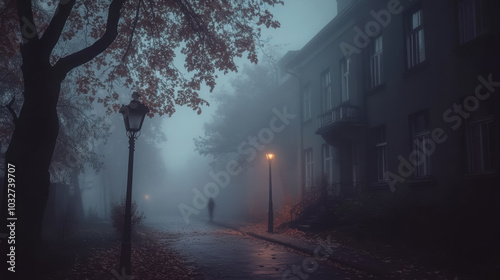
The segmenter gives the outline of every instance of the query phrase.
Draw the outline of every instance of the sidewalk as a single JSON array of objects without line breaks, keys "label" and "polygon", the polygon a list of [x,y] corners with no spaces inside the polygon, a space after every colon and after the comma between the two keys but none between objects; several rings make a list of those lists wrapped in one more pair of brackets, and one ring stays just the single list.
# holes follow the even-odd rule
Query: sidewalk
[{"label": "sidewalk", "polygon": [[316,239],[316,240],[284,233],[268,233],[266,229],[258,225],[249,225],[245,224],[237,225],[218,222],[214,222],[215,225],[232,229],[254,237],[299,251],[309,255],[319,260],[327,256],[329,260],[342,265],[366,272],[380,279],[455,279],[449,272],[423,267],[419,267],[418,265],[401,262],[390,257],[376,257],[367,252],[360,252],[337,243],[333,239],[327,240]]}]

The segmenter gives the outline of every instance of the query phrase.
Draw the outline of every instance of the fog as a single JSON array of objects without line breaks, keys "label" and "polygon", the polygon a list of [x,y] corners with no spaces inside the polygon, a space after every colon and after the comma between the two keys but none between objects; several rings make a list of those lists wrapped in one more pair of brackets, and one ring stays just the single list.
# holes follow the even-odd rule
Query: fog
[{"label": "fog", "polygon": [[[500,10],[500,1],[475,0],[459,1],[288,0],[252,1],[172,1],[167,4],[145,1],[67,1],[44,1],[0,1],[0,81],[0,156],[4,158],[1,190],[3,228],[0,232],[0,249],[6,273],[21,271],[15,279],[104,279],[114,278],[167,279],[351,279],[500,279],[500,224],[498,218],[500,199],[499,98],[500,78],[500,21],[494,12]],[[267,10],[274,3],[285,3]]]},{"label": "fog", "polygon": [[[245,59],[241,59],[238,64],[239,72],[226,75],[220,75],[213,93],[203,88],[200,95],[210,103],[210,107],[204,107],[202,114],[198,115],[188,108],[176,107],[176,112],[171,118],[165,117],[146,118],[141,136],[136,140],[133,187],[133,199],[138,205],[139,211],[143,211],[148,221],[160,221],[167,216],[176,216],[184,219],[188,224],[190,219],[208,219],[208,210],[200,205],[206,203],[203,187],[217,182],[217,178],[227,185],[223,188],[211,189],[215,203],[215,219],[221,221],[261,221],[267,217],[269,192],[269,172],[265,152],[271,151],[273,146],[284,141],[277,136],[263,151],[257,150],[255,157],[242,170],[238,175],[227,175],[227,166],[237,152],[233,146],[233,157],[227,156],[217,159],[210,155],[201,155],[195,148],[193,139],[204,135],[204,128],[207,123],[224,121],[218,118],[217,111],[221,96],[235,95],[233,85],[236,79],[244,79],[246,74],[241,71],[244,67],[251,67]],[[109,117],[114,126],[108,142],[99,144],[96,149],[103,157],[105,168],[96,174],[90,167],[78,178],[82,190],[83,210],[86,215],[96,215],[101,219],[109,219],[111,205],[117,202],[125,196],[127,175],[128,144],[122,117],[117,115]],[[274,52],[275,60],[291,50],[298,50],[336,15],[336,1],[328,0],[301,1],[290,0],[283,6],[275,7],[272,11],[281,24],[281,28],[274,30],[263,30],[263,38],[267,41],[266,48]],[[288,168],[278,153],[273,163],[273,199],[275,212],[282,210],[285,205],[295,202],[285,190],[296,170],[284,172]],[[235,136],[233,140],[239,143],[247,140],[249,136],[257,135],[261,129],[269,125],[269,119],[273,116],[272,109],[262,105],[262,112],[253,111],[254,115],[259,117],[238,120],[244,134]],[[166,139],[154,139],[163,134]],[[262,52],[260,60],[266,60]],[[287,104],[280,101],[278,107]],[[287,128],[292,133],[293,128]]]}]

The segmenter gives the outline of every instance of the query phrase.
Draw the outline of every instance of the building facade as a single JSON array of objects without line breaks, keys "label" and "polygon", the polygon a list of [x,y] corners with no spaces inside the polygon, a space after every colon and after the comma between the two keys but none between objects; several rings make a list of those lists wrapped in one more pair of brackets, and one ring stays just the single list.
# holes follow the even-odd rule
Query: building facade
[{"label": "building facade", "polygon": [[370,192],[375,199],[383,197],[399,202],[406,211],[402,210],[417,228],[419,220],[426,224],[433,219],[455,223],[464,219],[486,230],[486,235],[499,234],[499,222],[490,223],[500,211],[500,181],[498,176],[500,157],[499,91],[500,87],[499,21],[496,12],[500,10],[498,1],[476,0],[413,1],[381,0],[338,0],[338,15],[295,55],[286,67],[300,79],[301,122],[302,184],[304,191],[320,186],[327,186],[329,197],[351,197],[363,192]]}]

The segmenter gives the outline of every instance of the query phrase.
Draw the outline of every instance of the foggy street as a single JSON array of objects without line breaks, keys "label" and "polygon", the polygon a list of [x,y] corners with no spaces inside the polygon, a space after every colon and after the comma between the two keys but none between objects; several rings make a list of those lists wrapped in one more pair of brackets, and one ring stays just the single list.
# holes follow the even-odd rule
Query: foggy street
[{"label": "foggy street", "polygon": [[317,279],[500,280],[500,0],[254,0],[238,1],[214,0],[128,0],[87,1],[79,0],[0,0],[0,280],[65,280],[140,279],[149,280],[260,279],[313,280]]},{"label": "foggy street", "polygon": [[311,265],[311,273],[306,272],[302,267],[296,276],[292,273],[294,266],[297,272],[304,260],[311,257],[302,253],[246,235],[240,232],[211,224],[206,221],[192,221],[188,226],[179,218],[167,218],[162,221],[158,220],[147,224],[166,233],[168,237],[163,240],[172,248],[178,252],[200,269],[203,279],[308,279],[360,279],[375,278],[367,274],[326,261],[320,261],[317,269]]}]

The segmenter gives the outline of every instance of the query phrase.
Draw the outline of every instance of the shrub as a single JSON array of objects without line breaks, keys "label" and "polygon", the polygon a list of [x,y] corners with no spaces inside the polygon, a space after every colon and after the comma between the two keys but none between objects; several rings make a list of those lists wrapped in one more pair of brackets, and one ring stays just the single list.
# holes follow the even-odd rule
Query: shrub
[{"label": "shrub", "polygon": [[87,221],[92,222],[98,221],[99,219],[99,217],[97,211],[95,207],[90,207],[92,208],[88,208],[87,213]]},{"label": "shrub", "polygon": [[[113,203],[111,207],[111,217],[113,226],[119,233],[123,233],[124,226],[125,204],[125,198],[123,198],[120,203]],[[131,227],[133,232],[135,226],[139,225],[145,217],[144,216],[143,212],[138,213],[137,207],[137,203],[134,201],[132,201],[131,208]]]}]

